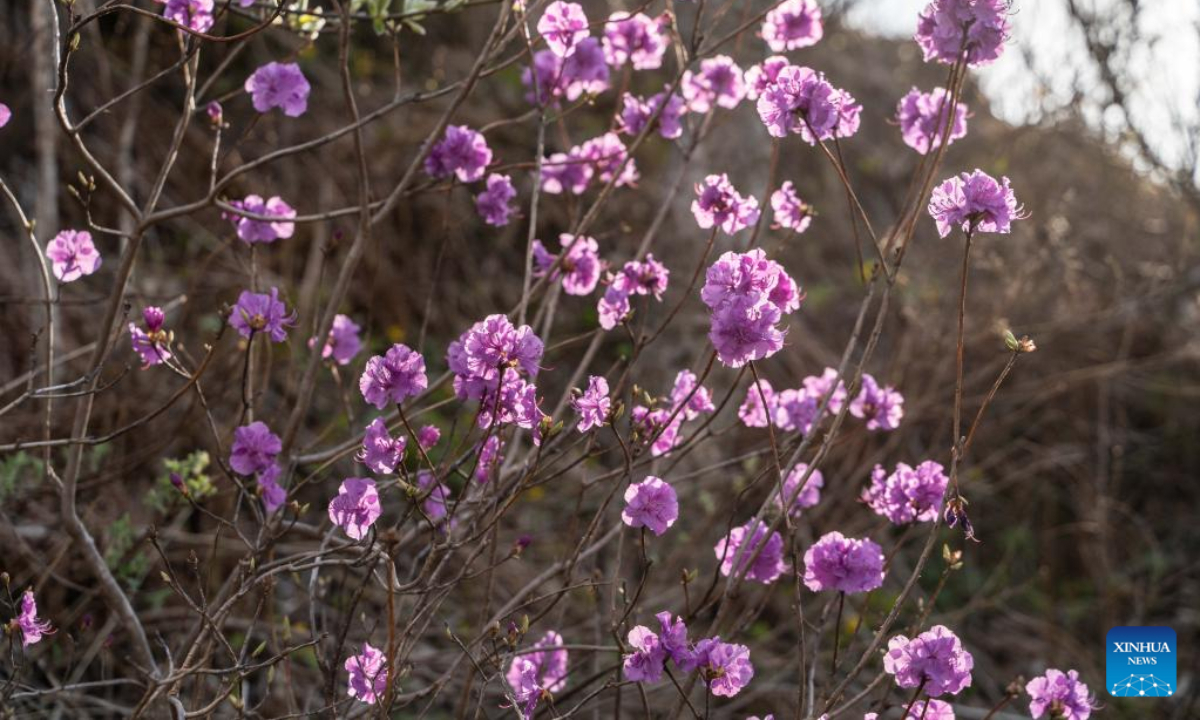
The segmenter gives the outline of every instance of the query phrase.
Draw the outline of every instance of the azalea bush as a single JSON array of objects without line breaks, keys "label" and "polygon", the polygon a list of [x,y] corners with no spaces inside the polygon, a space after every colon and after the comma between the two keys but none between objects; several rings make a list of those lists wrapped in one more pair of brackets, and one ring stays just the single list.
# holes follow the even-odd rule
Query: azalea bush
[{"label": "azalea bush", "polygon": [[[1008,50],[1012,8],[1000,0],[934,0],[914,19],[913,41],[942,85],[895,90],[888,106],[869,106],[838,84],[838,67],[808,66],[829,21],[817,0],[625,3],[468,0],[174,0],[55,5],[56,81],[47,97],[79,173],[64,185],[74,223],[34,217],[4,175],[5,206],[38,262],[31,372],[4,399],[3,458],[49,498],[64,545],[7,554],[0,608],[10,646],[0,670],[0,705],[28,715],[63,702],[92,717],[545,717],[594,716],[865,718],[1033,717],[1084,720],[1097,710],[1099,679],[1033,656],[1028,677],[1005,674],[957,627],[967,619],[942,597],[996,526],[970,501],[984,480],[970,470],[1007,380],[1037,363],[1035,340],[1007,328],[971,330],[972,254],[1027,221],[1019,166],[1004,172],[948,164],[948,146],[973,143],[965,89],[972,71]],[[953,350],[902,370],[887,357],[911,248],[921,242],[954,260],[936,279],[953,300],[951,313],[928,320]],[[821,280],[785,255],[836,216],[854,231],[835,236],[849,321],[815,329],[808,286]],[[890,209],[869,197],[850,158],[863,123],[890,124],[890,151],[909,172]],[[137,146],[138,181],[119,168],[110,138],[135,120],[144,97],[169,132]],[[84,103],[75,92],[98,61],[141,64],[141,79]],[[401,309],[372,296],[373,273],[390,264],[422,297]],[[774,161],[749,175],[720,166],[712,147],[767,146]],[[914,416],[913,392],[936,376],[954,387],[947,404],[917,404],[921,430],[900,436]],[[841,202],[814,208],[802,188],[816,176],[836,187]],[[116,489],[128,506],[119,523],[92,513]],[[460,240],[469,232],[507,259],[491,265]],[[138,26],[142,43],[121,41],[118,22]],[[750,133],[725,124],[735,112],[751,119]],[[43,513],[6,500],[5,515]],[[348,182],[334,189],[318,181],[334,172]]]}]

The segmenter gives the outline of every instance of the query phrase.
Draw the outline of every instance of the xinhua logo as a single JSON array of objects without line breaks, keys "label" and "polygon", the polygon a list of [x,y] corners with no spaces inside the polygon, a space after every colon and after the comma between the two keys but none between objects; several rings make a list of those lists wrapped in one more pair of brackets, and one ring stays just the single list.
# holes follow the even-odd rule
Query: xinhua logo
[{"label": "xinhua logo", "polygon": [[1118,627],[1110,629],[1106,641],[1106,684],[1109,694],[1115,697],[1167,697],[1173,695],[1176,689],[1176,633],[1171,627]]}]

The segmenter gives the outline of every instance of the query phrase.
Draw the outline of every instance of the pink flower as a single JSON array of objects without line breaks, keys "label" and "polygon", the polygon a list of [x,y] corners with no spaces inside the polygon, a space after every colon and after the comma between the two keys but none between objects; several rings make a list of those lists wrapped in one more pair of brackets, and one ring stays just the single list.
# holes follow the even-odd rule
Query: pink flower
[{"label": "pink flower", "polygon": [[538,650],[515,655],[506,674],[506,680],[525,720],[532,720],[537,705],[544,694],[558,692],[565,688],[567,676],[568,652],[563,646],[563,639],[557,632],[549,631],[532,647]]},{"label": "pink flower", "polygon": [[295,325],[297,317],[295,312],[288,313],[286,305],[279,299],[278,289],[272,286],[270,294],[256,293],[246,290],[241,293],[229,317],[229,323],[242,337],[249,338],[256,333],[265,333],[276,343],[286,341],[288,328]]},{"label": "pink flower", "polygon": [[782,52],[810,46],[818,42],[823,37],[822,15],[819,5],[813,0],[786,0],[768,13],[762,26],[761,35],[773,52]]},{"label": "pink flower", "polygon": [[797,432],[808,435],[819,411],[818,401],[810,396],[805,391],[798,389],[790,389],[776,393],[775,398],[773,421],[776,427],[786,432]]},{"label": "pink flower", "polygon": [[597,309],[600,326],[606,330],[611,330],[624,321],[631,311],[629,296],[625,293],[621,292],[614,286],[610,286],[600,300]]},{"label": "pink flower", "polygon": [[582,433],[605,424],[611,408],[611,401],[608,395],[609,387],[606,378],[602,376],[590,376],[587,390],[572,399],[572,405],[581,418],[576,429]]},{"label": "pink flower", "polygon": [[682,412],[683,417],[688,420],[694,419],[703,413],[711,413],[715,411],[715,406],[712,401],[710,392],[698,383],[697,377],[689,370],[678,371],[671,394],[672,412],[686,402]]},{"label": "pink flower", "polygon": [[884,577],[884,556],[879,545],[868,539],[847,538],[838,532],[830,532],[822,537],[806,551],[804,558],[805,566],[804,583],[811,591],[834,590],[846,593],[864,592],[880,587]]},{"label": "pink flower", "polygon": [[548,49],[535,52],[532,64],[522,72],[522,84],[531,90],[526,96],[528,101],[539,106],[558,105],[557,100],[564,97],[572,102],[585,95],[598,95],[608,89],[610,72],[598,39],[587,37],[578,44],[570,57],[562,58]]},{"label": "pink flower", "polygon": [[1049,713],[1050,717],[1065,720],[1088,720],[1096,705],[1089,692],[1088,686],[1080,681],[1077,671],[1071,669],[1066,673],[1056,669],[1048,669],[1044,675],[1032,679],[1025,688],[1031,699],[1030,714],[1036,720]]},{"label": "pink flower", "polygon": [[145,332],[134,323],[128,325],[133,350],[139,354],[143,361],[143,369],[160,364],[171,358],[172,354],[168,349],[171,336],[169,332],[163,330],[164,314],[160,307],[149,306],[143,309],[143,317],[146,324]]},{"label": "pink flower", "polygon": [[999,58],[1009,37],[1010,27],[1007,19],[1008,5],[1004,0],[933,0],[920,14],[915,39],[922,49],[926,62],[933,61],[945,64],[954,64],[965,51],[967,65],[974,67],[989,64]]},{"label": "pink flower", "polygon": [[6,104],[0,103],[0,129],[6,125],[7,125],[12,115],[10,108]]},{"label": "pink flower", "polygon": [[[950,112],[949,104],[950,98],[945,88],[937,87],[929,93],[923,93],[915,87],[898,103],[896,120],[900,126],[904,143],[924,156],[936,147],[949,118]],[[950,124],[947,146],[959,138],[964,137],[967,131],[967,105],[959,102],[955,104],[953,120]]]},{"label": "pink flower", "polygon": [[276,457],[283,447],[279,437],[273,433],[265,423],[257,421],[235,429],[229,464],[233,470],[242,475],[251,475],[264,470],[273,465]]},{"label": "pink flower", "polygon": [[647,124],[665,101],[666,105],[655,119],[655,126],[662,137],[672,139],[681,137],[683,129],[681,119],[685,111],[684,102],[678,95],[672,94],[668,99],[665,91],[652,96],[648,101],[628,93],[624,95],[622,110],[618,118],[620,131],[628,135],[635,136],[641,133]]},{"label": "pink flower", "polygon": [[897,686],[903,688],[915,688],[922,685],[925,694],[930,697],[936,697],[946,694],[956,695],[964,688],[971,685],[972,679],[973,658],[970,652],[964,649],[958,637],[945,626],[938,625],[912,639],[902,636],[897,636],[891,639],[883,659],[885,672],[895,676]]},{"label": "pink flower", "polygon": [[760,118],[771,136],[781,138],[791,134],[798,134],[810,145],[836,137],[849,137],[856,133],[859,128],[861,107],[848,92],[833,87],[822,74],[807,67],[789,65],[780,70],[775,81],[757,99],[757,108]]},{"label": "pink flower", "polygon": [[876,465],[872,473],[872,485],[862,493],[862,500],[877,514],[887,518],[897,526],[915,522],[934,522],[942,508],[946,489],[949,482],[942,465],[934,461],[924,461],[915,468],[903,463],[898,463],[893,473],[889,476],[881,465]]},{"label": "pink flower", "polygon": [[625,677],[636,682],[658,682],[662,676],[667,655],[658,635],[645,626],[635,626],[628,634],[627,641],[635,652],[623,655],[623,666]]},{"label": "pink flower", "polygon": [[733,186],[725,174],[707,176],[703,184],[698,184],[695,189],[697,196],[691,207],[694,216],[700,228],[708,229],[718,225],[724,232],[731,235],[754,224],[759,218],[758,202],[754,197],[742,197]]},{"label": "pink flower", "polygon": [[799,485],[810,467],[805,463],[797,463],[788,475],[783,487],[783,497],[780,498],[778,490],[773,491],[773,501],[776,507],[781,509],[788,498],[793,498],[790,505],[790,513],[792,517],[798,517],[802,514],[802,510],[815,506],[820,500],[820,491],[824,484],[824,478],[820,470],[813,469],[804,482],[802,490]]},{"label": "pink flower", "polygon": [[366,536],[368,530],[381,515],[380,501],[374,481],[366,478],[348,477],[341,483],[338,495],[330,501],[328,510],[331,521],[342,528],[349,537],[355,540],[360,540]]},{"label": "pink flower", "polygon": [[1000,182],[977,168],[973,173],[964,173],[946,180],[933,190],[928,208],[929,213],[935,220],[940,237],[946,237],[956,225],[966,232],[972,229],[979,232],[1007,234],[1011,231],[1011,221],[1026,218],[1023,208],[1018,204],[1007,177],[1002,177]]},{"label": "pink flower", "polygon": [[273,462],[257,473],[256,479],[266,514],[272,514],[286,502],[287,494],[286,490],[277,482],[282,470]]},{"label": "pink flower", "polygon": [[369,359],[359,382],[360,391],[366,401],[380,410],[391,403],[398,404],[423,392],[428,384],[425,368],[425,361],[420,354],[403,344],[394,344],[384,356],[375,356]]},{"label": "pink flower", "polygon": [[830,394],[836,380],[837,385],[829,399],[828,409],[829,413],[838,413],[847,398],[847,391],[845,385],[838,377],[838,370],[826,367],[821,376],[807,376],[802,382],[805,391],[819,403],[824,402],[825,396]]},{"label": "pink flower", "polygon": [[27,647],[38,642],[45,636],[56,632],[48,621],[37,617],[37,607],[34,592],[28,588],[22,595],[20,606],[20,612],[13,622],[22,634],[22,646]]},{"label": "pink flower", "polygon": [[[768,538],[766,525],[754,519],[742,526],[733,528],[727,537],[718,542],[714,549],[716,556],[721,563],[720,570],[723,575],[728,577],[734,573],[735,561],[739,572],[748,567],[744,574],[745,579],[766,584],[774,583],[789,567],[784,558],[784,540],[778,532],[771,532]],[[757,557],[750,561],[757,552]]]},{"label": "pink flower", "polygon": [[603,183],[614,182],[615,187],[635,185],[639,177],[635,161],[628,157],[627,148],[615,132],[611,132],[589,140],[578,148],[578,155],[590,161],[599,180]]},{"label": "pink flower", "polygon": [[904,397],[891,386],[881,387],[871,374],[864,373],[862,377],[862,386],[858,395],[851,403],[849,411],[852,415],[866,421],[866,427],[868,431],[883,430],[893,430],[897,428],[903,416]]},{"label": "pink flower", "polygon": [[558,153],[553,154],[544,161],[542,168],[542,191],[552,194],[561,194],[568,191],[578,196],[586,191],[594,172],[594,168],[587,158],[582,156],[580,148],[573,148],[570,154]]},{"label": "pink flower", "polygon": [[[328,358],[332,357],[338,365],[348,365],[363,347],[359,336],[361,328],[348,316],[341,314],[336,314],[328,338],[322,349],[322,358]],[[314,339],[309,339],[309,348],[315,344]]]},{"label": "pink flower", "polygon": [[559,57],[568,57],[574,53],[578,43],[588,37],[588,18],[579,4],[557,0],[548,6],[537,25],[537,30],[546,42],[548,47]]},{"label": "pink flower", "polygon": [[[235,213],[222,213],[223,218],[232,222],[240,239],[247,244],[264,243],[271,243],[280,238],[291,238],[294,232],[294,223],[282,221],[261,221],[241,216]],[[257,195],[249,195],[240,201],[232,201],[228,204],[233,208],[258,215],[263,215],[289,219],[296,217],[296,211],[278,196],[272,197],[264,203],[263,198]]]},{"label": "pink flower", "polygon": [[738,411],[738,416],[747,427],[768,427],[769,415],[774,415],[775,399],[775,394],[771,385],[767,380],[762,379],[757,383],[751,382],[748,388],[746,397]]},{"label": "pink flower", "polygon": [[199,33],[205,33],[212,28],[214,21],[213,11],[214,7],[214,0],[155,0],[164,4],[163,17]]},{"label": "pink flower", "polygon": [[636,528],[646,527],[657,536],[661,536],[666,530],[672,526],[678,517],[678,503],[675,490],[668,484],[659,478],[652,476],[648,476],[642,483],[630,484],[624,495],[626,505],[622,512],[622,519],[626,525]]},{"label": "pink flower", "polygon": [[493,173],[488,177],[485,190],[476,196],[476,210],[488,225],[497,226],[504,226],[509,223],[513,208],[510,203],[518,194],[512,184],[510,176]]},{"label": "pink flower", "polygon": [[493,154],[482,134],[464,125],[452,125],[447,127],[443,139],[434,145],[426,159],[424,165],[426,172],[435,179],[440,179],[455,175],[462,182],[467,183],[476,181],[483,177],[487,166],[492,160]]},{"label": "pink flower", "polygon": [[273,108],[279,107],[287,117],[298,117],[306,112],[311,86],[296,63],[284,63],[272,62],[258,68],[246,81],[244,87],[245,91],[251,94],[254,108],[260,113],[267,113]]},{"label": "pink flower", "polygon": [[604,28],[603,49],[605,61],[615,69],[629,62],[635,70],[651,70],[660,68],[665,50],[669,41],[663,31],[661,21],[651,18],[642,13],[631,15],[627,12],[619,11],[611,14]]},{"label": "pink flower", "polygon": [[345,660],[344,667],[349,675],[348,695],[368,704],[373,704],[382,699],[387,687],[387,661],[383,652],[364,642],[361,654],[351,656]]},{"label": "pink flower", "polygon": [[394,472],[403,459],[408,438],[403,435],[393,438],[389,433],[386,424],[382,418],[376,418],[365,430],[362,448],[356,458],[377,474],[386,474]]},{"label": "pink flower", "polygon": [[95,272],[101,266],[101,257],[93,242],[92,237],[88,231],[64,230],[54,237],[47,246],[46,255],[52,263],[53,274],[62,283],[72,282]]},{"label": "pink flower", "polygon": [[436,426],[430,425],[425,425],[417,432],[417,439],[419,446],[423,449],[428,450],[436,446],[440,439],[441,435],[440,431]]},{"label": "pink flower", "polygon": [[930,699],[918,702],[912,705],[906,716],[903,720],[956,720],[951,704],[940,700]]},{"label": "pink flower", "polygon": [[493,478],[503,460],[502,450],[503,446],[500,438],[496,435],[491,435],[483,444],[479,450],[474,476],[478,483],[486,483]]},{"label": "pink flower", "polygon": [[736,696],[750,681],[755,673],[749,658],[750,652],[747,646],[721,642],[719,636],[697,642],[695,652],[697,667],[710,693],[716,696],[727,697]]},{"label": "pink flower", "polygon": [[783,69],[791,65],[787,57],[780,55],[774,55],[748,69],[745,74],[744,79],[746,86],[746,99],[757,101],[762,94],[775,83]]},{"label": "pink flower", "polygon": [[733,109],[744,99],[746,91],[742,69],[729,57],[724,55],[720,55],[701,61],[699,72],[686,71],[682,81],[682,92],[690,111],[703,114],[718,106],[728,109]]},{"label": "pink flower", "polygon": [[792,181],[785,181],[781,187],[772,194],[771,203],[774,216],[775,226],[788,229],[801,234],[811,225],[812,215],[812,209],[796,194]]},{"label": "pink flower", "polygon": [[[560,265],[560,269],[553,272],[551,279],[557,279],[561,271],[563,289],[568,295],[582,296],[590,294],[599,282],[602,266],[597,242],[592,238],[585,236],[573,236],[565,233],[560,235],[559,241],[565,252]],[[557,260],[557,256],[549,253],[539,240],[535,240],[534,251],[537,266],[535,276],[540,277],[546,274]]]}]

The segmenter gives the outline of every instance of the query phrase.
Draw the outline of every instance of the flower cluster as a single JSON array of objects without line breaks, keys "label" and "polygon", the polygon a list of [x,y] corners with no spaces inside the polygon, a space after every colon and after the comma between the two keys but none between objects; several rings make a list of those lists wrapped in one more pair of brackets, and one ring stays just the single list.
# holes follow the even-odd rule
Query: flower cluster
[{"label": "flower cluster", "polygon": [[760,35],[773,52],[783,52],[810,46],[820,41],[823,36],[822,14],[819,6],[815,0],[785,0],[768,13],[764,21]]},{"label": "flower cluster", "polygon": [[744,525],[732,529],[727,537],[722,539],[716,544],[714,551],[720,563],[720,573],[727,577],[734,574],[735,562],[738,574],[744,574],[745,579],[766,584],[772,583],[790,569],[784,557],[784,540],[778,532],[768,532],[766,525],[756,520],[752,520]]},{"label": "flower cluster", "polygon": [[294,232],[294,223],[285,220],[296,217],[296,211],[277,195],[264,202],[263,197],[251,193],[242,200],[229,202],[230,207],[251,214],[282,218],[277,221],[258,220],[235,213],[223,213],[222,217],[234,225],[238,237],[246,244],[270,243],[279,238],[291,238]]},{"label": "flower cluster", "polygon": [[701,291],[701,298],[711,311],[711,328],[709,336],[722,363],[731,367],[741,367],[750,361],[764,359],[783,348],[784,332],[775,326],[781,318],[799,308],[801,300],[800,288],[778,263],[767,258],[764,251],[757,248],[745,253],[726,252],[707,270],[706,282]]},{"label": "flower cluster", "polygon": [[604,376],[590,376],[588,388],[583,392],[576,395],[572,400],[572,405],[581,418],[577,427],[579,432],[583,433],[606,424],[611,408],[611,401],[609,397],[609,384]]},{"label": "flower cluster", "polygon": [[657,19],[651,18],[643,13],[630,14],[622,11],[611,13],[605,26],[602,44],[605,61],[612,67],[617,68],[629,63],[634,70],[653,70],[661,67],[665,51],[670,41],[664,31],[665,18]]},{"label": "flower cluster", "polygon": [[636,626],[628,633],[627,640],[634,651],[623,656],[623,667],[626,677],[637,682],[655,683],[661,679],[667,662],[673,662],[681,672],[688,673],[697,670],[711,694],[724,697],[734,697],[749,683],[755,672],[750,660],[750,651],[746,646],[722,642],[720,637],[706,638],[692,644],[688,638],[688,630],[682,619],[664,610],[655,616],[659,623],[659,633],[645,626]]},{"label": "flower cluster", "polygon": [[820,470],[814,468],[809,474],[809,465],[801,462],[796,464],[794,468],[790,471],[782,488],[782,498],[778,491],[774,491],[772,496],[774,505],[782,511],[785,502],[791,499],[789,513],[793,517],[799,517],[804,509],[815,506],[820,500],[820,491],[824,484],[824,477]]},{"label": "flower cluster", "polygon": [[525,651],[513,657],[506,674],[506,679],[517,705],[517,709],[525,720],[531,720],[541,699],[550,694],[561,691],[566,685],[567,676],[568,652],[563,646],[563,639],[557,632],[549,631],[532,648],[533,652]]},{"label": "flower cluster", "polygon": [[880,587],[884,577],[884,556],[879,545],[869,539],[848,538],[835,531],[826,534],[807,550],[804,557],[805,567],[804,582],[807,587],[815,592],[830,590],[846,593],[864,592]]},{"label": "flower cluster", "polygon": [[660,301],[669,283],[669,270],[654,258],[653,254],[647,254],[643,261],[627,261],[619,272],[607,274],[608,286],[597,307],[600,326],[606,330],[611,330],[624,321],[631,311],[630,297],[637,295],[653,295],[655,299]]},{"label": "flower cluster", "polygon": [[563,57],[549,50],[536,51],[532,64],[522,72],[522,82],[529,91],[526,96],[530,103],[541,106],[556,104],[561,97],[573,102],[585,95],[599,95],[609,88],[610,73],[600,42],[594,38],[588,37],[578,43],[569,57]]},{"label": "flower cluster", "polygon": [[926,94],[915,87],[897,103],[896,121],[900,126],[904,143],[923,155],[933,151],[949,122],[949,132],[945,145],[951,144],[956,140],[966,135],[968,110],[965,103],[955,102],[952,121],[950,117],[950,98],[945,88],[939,87]]},{"label": "flower cluster", "polygon": [[771,202],[775,227],[784,228],[802,234],[811,224],[813,213],[813,209],[798,196],[791,181],[786,181],[771,195]]},{"label": "flower cluster", "polygon": [[771,136],[781,138],[791,134],[798,134],[812,146],[820,141],[853,136],[859,128],[861,107],[849,93],[831,85],[820,72],[807,67],[789,65],[778,70],[774,80],[761,93],[757,101],[758,114]]},{"label": "flower cluster", "polygon": [[666,482],[656,476],[648,476],[640,483],[631,484],[624,493],[625,507],[622,512],[622,519],[625,524],[634,528],[645,527],[659,537],[678,519],[679,508],[675,490]]},{"label": "flower cluster", "polygon": [[551,280],[556,280],[561,274],[563,290],[569,295],[582,296],[587,295],[594,291],[600,279],[602,268],[602,262],[599,256],[599,246],[593,238],[585,236],[576,236],[564,233],[559,236],[559,243],[564,250],[561,257],[549,252],[539,239],[533,242],[534,277],[540,277],[550,274]]},{"label": "flower cluster", "polygon": [[164,5],[163,12],[163,17],[195,32],[204,33],[211,29],[214,23],[214,0],[154,0]]},{"label": "flower cluster", "polygon": [[329,502],[328,513],[332,522],[342,528],[349,537],[355,540],[360,540],[366,536],[368,530],[380,516],[382,512],[378,492],[374,481],[366,478],[348,477],[341,484],[337,495]]},{"label": "flower cluster", "polygon": [[931,522],[936,519],[942,507],[948,479],[941,464],[931,460],[920,463],[916,468],[900,462],[889,476],[882,466],[876,465],[872,473],[872,485],[863,492],[862,500],[879,515],[887,518],[895,524],[902,525],[913,522]]},{"label": "flower cluster", "polygon": [[654,120],[654,126],[663,138],[672,139],[680,137],[683,131],[682,120],[685,108],[683,99],[675,94],[669,95],[665,90],[652,96],[647,100],[629,93],[625,93],[621,112],[618,117],[620,132],[635,136],[641,133],[648,123]]},{"label": "flower cluster", "polygon": [[267,515],[273,513],[286,501],[286,492],[277,482],[282,471],[276,462],[276,457],[282,449],[281,439],[272,432],[266,424],[259,420],[234,430],[234,439],[229,460],[230,467],[236,472],[242,475],[255,475],[257,483]]},{"label": "flower cluster", "polygon": [[527,324],[516,329],[505,315],[496,314],[476,323],[449,346],[447,353],[448,366],[454,375],[454,390],[461,400],[479,400],[478,424],[482,427],[491,427],[493,423],[514,424],[526,429],[532,429],[540,423],[544,415],[539,408],[535,385],[527,379],[536,377],[543,352],[543,343]]},{"label": "flower cluster", "polygon": [[486,189],[476,196],[476,208],[478,213],[488,225],[499,227],[507,225],[514,210],[510,203],[518,194],[512,184],[510,176],[494,173],[488,176],[486,183]]},{"label": "flower cluster", "polygon": [[613,181],[616,186],[633,185],[639,178],[637,167],[617,133],[610,132],[587,141],[565,153],[552,153],[542,165],[541,189],[550,194],[560,194],[568,192],[579,196],[585,192],[594,178],[603,183]]},{"label": "flower cluster", "polygon": [[47,246],[46,255],[51,262],[54,276],[62,283],[69,283],[96,272],[101,264],[101,257],[93,242],[91,234],[86,231],[64,230],[56,235]]},{"label": "flower cluster", "polygon": [[349,675],[348,695],[364,703],[373,704],[382,699],[387,687],[387,659],[383,652],[364,641],[361,654],[349,656],[343,665]]},{"label": "flower cluster", "polygon": [[973,173],[964,173],[946,180],[933,190],[928,208],[930,215],[934,218],[940,237],[946,237],[954,227],[961,227],[964,233],[973,231],[1006,234],[1011,231],[1011,221],[1025,218],[1023,210],[1018,204],[1007,177],[1002,177],[1000,182],[977,168]]},{"label": "flower cluster", "polygon": [[359,389],[364,399],[380,410],[390,404],[401,404],[407,399],[418,395],[426,389],[428,384],[424,359],[420,354],[403,344],[395,344],[382,356],[374,356],[368,360],[359,382]]},{"label": "flower cluster", "polygon": [[367,427],[365,431],[361,449],[357,456],[358,460],[364,464],[373,472],[380,474],[394,473],[398,465],[402,462],[407,443],[407,437],[402,435],[394,438],[390,435],[386,424],[382,418],[376,418]]},{"label": "flower cluster", "polygon": [[962,645],[958,637],[945,626],[938,625],[912,639],[902,636],[896,636],[889,641],[888,649],[884,656],[884,670],[895,677],[896,683],[900,688],[915,688],[921,685],[925,694],[931,698],[947,694],[955,695],[972,683],[973,656]]},{"label": "flower cluster", "polygon": [[849,410],[852,415],[865,421],[868,431],[896,429],[903,416],[903,396],[891,386],[880,386],[872,375],[863,373],[860,392],[851,403]]},{"label": "flower cluster", "polygon": [[1048,669],[1044,675],[1035,678],[1028,682],[1025,688],[1031,699],[1030,706],[1030,715],[1036,720],[1047,714],[1057,720],[1087,720],[1095,706],[1087,685],[1079,681],[1078,671],[1070,670],[1066,673],[1056,669]]},{"label": "flower cluster", "polygon": [[424,164],[426,172],[435,179],[442,179],[455,175],[461,182],[468,183],[481,179],[488,165],[492,160],[493,154],[482,134],[464,125],[451,125],[446,128],[443,138],[431,148]]},{"label": "flower cluster", "polygon": [[296,324],[297,316],[294,311],[289,313],[285,303],[279,299],[279,290],[273,286],[269,294],[257,293],[247,290],[241,293],[229,316],[229,323],[242,337],[251,338],[255,333],[265,334],[274,342],[279,343],[287,340],[287,329]]},{"label": "flower cluster", "polygon": [[677,373],[669,400],[657,406],[635,405],[631,413],[635,441],[650,442],[652,456],[665,455],[675,448],[679,440],[679,431],[685,421],[694,419],[703,413],[710,413],[715,411],[710,392],[700,384],[692,372],[685,369]]},{"label": "flower cluster", "polygon": [[944,64],[953,64],[964,56],[968,65],[974,67],[988,64],[999,58],[1009,37],[1008,8],[1006,0],[932,0],[920,14],[915,39],[921,48],[926,62],[933,61]]},{"label": "flower cluster", "polygon": [[729,56],[719,55],[701,61],[698,72],[686,71],[682,80],[682,93],[689,110],[696,113],[705,114],[718,107],[729,109],[736,108],[746,96],[746,88],[742,69]]},{"label": "flower cluster", "polygon": [[303,115],[306,111],[311,87],[298,64],[271,62],[260,67],[245,81],[244,90],[251,95],[254,109],[260,113],[266,113],[277,106],[286,116],[295,117]]},{"label": "flower cluster", "polygon": [[779,429],[790,432],[795,431],[805,434],[810,432],[822,402],[828,397],[828,412],[838,413],[846,400],[847,392],[843,383],[839,380],[837,371],[827,367],[820,376],[809,376],[803,379],[801,388],[777,391],[764,379],[749,386],[746,397],[738,411],[739,417],[747,427],[766,427],[770,424]]},{"label": "flower cluster", "polygon": [[696,185],[696,197],[691,206],[692,212],[700,228],[709,229],[718,226],[727,234],[732,235],[756,223],[760,215],[757,200],[752,197],[744,197],[739,194],[725,174],[707,176],[704,183]]},{"label": "flower cluster", "polygon": [[168,348],[171,340],[171,334],[163,329],[165,315],[161,307],[149,306],[143,309],[143,317],[146,327],[144,331],[133,322],[128,325],[133,350],[140,356],[143,362],[143,369],[163,363],[171,358],[172,354]]}]

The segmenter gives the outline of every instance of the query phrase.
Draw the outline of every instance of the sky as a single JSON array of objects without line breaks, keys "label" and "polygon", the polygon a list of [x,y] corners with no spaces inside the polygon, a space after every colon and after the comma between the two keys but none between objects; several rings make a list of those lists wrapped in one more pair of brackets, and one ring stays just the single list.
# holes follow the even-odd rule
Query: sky
[{"label": "sky", "polygon": [[[1094,103],[1098,79],[1086,56],[1083,36],[1068,16],[1065,0],[1014,0],[1012,17],[1013,37],[1004,55],[994,64],[973,71],[998,116],[1016,125],[1040,119],[1045,111],[1060,108],[1071,99],[1077,76],[1084,90],[1083,115],[1092,126],[1115,140],[1126,125],[1121,113],[1102,113]],[[1142,0],[1143,15],[1138,28],[1142,37],[1131,54],[1130,63],[1140,80],[1132,94],[1136,125],[1146,129],[1156,149],[1175,164],[1186,154],[1186,143],[1177,128],[1179,122],[1200,127],[1200,0]],[[898,37],[912,37],[919,12],[929,0],[856,0],[847,15],[850,23],[867,31]],[[1082,8],[1111,14],[1123,12],[1122,0],[1078,0]]]}]

